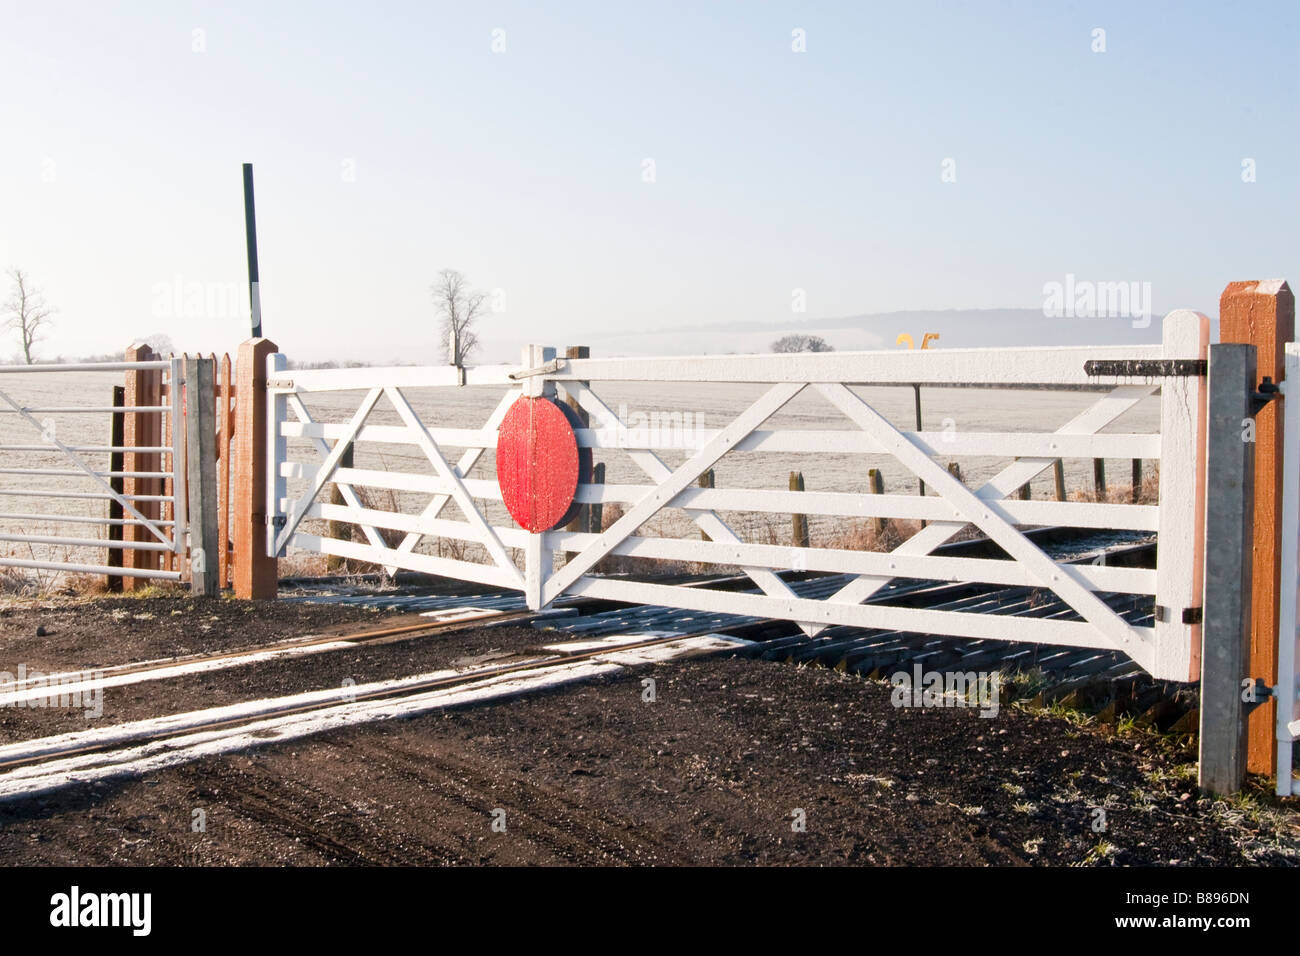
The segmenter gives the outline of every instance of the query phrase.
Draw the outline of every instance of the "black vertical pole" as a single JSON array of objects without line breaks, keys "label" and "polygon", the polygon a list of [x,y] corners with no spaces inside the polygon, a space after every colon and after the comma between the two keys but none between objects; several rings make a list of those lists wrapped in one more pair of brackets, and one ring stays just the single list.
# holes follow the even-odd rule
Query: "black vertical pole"
[{"label": "black vertical pole", "polygon": [[[111,568],[121,568],[124,564],[122,547],[124,524],[114,523],[108,526],[108,546],[107,565]],[[124,412],[114,411],[111,418],[110,447],[119,448],[124,447]],[[110,455],[110,472],[120,472],[124,470],[124,452],[114,450]],[[120,523],[124,516],[124,510],[120,501],[113,499],[109,503],[109,518]],[[112,392],[112,403],[115,410],[125,406],[125,386],[114,386]],[[109,574],[106,579],[108,592],[122,592],[122,577]],[[110,479],[110,485],[115,493],[124,494],[124,479],[119,475]]]},{"label": "black vertical pole", "polygon": [[251,314],[252,337],[257,338],[262,336],[258,262],[254,200],[253,168],[251,163],[243,163],[243,179],[247,253],[248,265]]}]

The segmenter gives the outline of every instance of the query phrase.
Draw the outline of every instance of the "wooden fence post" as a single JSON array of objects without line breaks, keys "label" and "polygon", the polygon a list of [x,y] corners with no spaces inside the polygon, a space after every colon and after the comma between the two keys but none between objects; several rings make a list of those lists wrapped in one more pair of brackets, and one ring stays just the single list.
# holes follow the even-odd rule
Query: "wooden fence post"
[{"label": "wooden fence post", "polygon": [[1131,502],[1135,504],[1139,502],[1141,498],[1141,488],[1143,480],[1142,473],[1142,459],[1134,458],[1132,462],[1131,485],[1132,485],[1131,496]]},{"label": "wooden fence post", "polygon": [[[809,547],[809,535],[806,515],[799,513],[791,514],[792,522],[792,528],[791,547],[805,548]],[[804,478],[801,472],[791,472],[789,476],[789,490],[800,492],[805,491]]]},{"label": "wooden fence post", "polygon": [[[220,568],[216,466],[215,399],[213,387],[215,363],[210,359],[185,357],[183,366],[186,404],[186,491],[188,498],[188,522],[190,526],[190,572],[191,594],[197,597],[213,597],[219,593],[218,577]],[[182,427],[180,422],[172,427]]]},{"label": "wooden fence post", "polygon": [[1055,489],[1055,496],[1057,501],[1066,501],[1067,497],[1063,461],[1062,459],[1056,459],[1053,465]]},{"label": "wooden fence post", "polygon": [[[1274,687],[1278,681],[1276,652],[1281,558],[1281,505],[1283,492],[1281,402],[1274,400],[1255,416],[1255,481],[1253,551],[1254,563],[1249,671],[1244,676],[1261,678]],[[1285,280],[1230,282],[1222,294],[1220,304],[1220,342],[1255,345],[1257,349],[1257,374],[1281,383],[1285,374],[1285,344],[1295,339],[1295,298]],[[1271,774],[1275,768],[1276,742],[1274,731],[1275,703],[1270,700],[1250,713],[1247,767],[1252,772]]]},{"label": "wooden fence post", "polygon": [[[883,475],[881,469],[873,468],[868,470],[869,492],[876,495],[884,495]],[[874,533],[878,536],[884,532],[886,519],[880,516],[876,516],[871,519]]]},{"label": "wooden fence post", "polygon": [[239,349],[236,365],[236,412],[232,524],[234,544],[235,594],[240,599],[274,599],[278,584],[277,560],[267,555],[266,492],[267,468],[266,434],[267,406],[266,377],[267,356],[279,351],[274,343],[263,337],[244,342]]},{"label": "wooden fence post", "polygon": [[[161,371],[154,369],[135,369],[127,371],[125,378],[124,399],[126,407],[157,406],[161,401]],[[154,413],[124,412],[123,445],[132,448],[162,445],[162,418]],[[132,451],[124,454],[124,470],[132,472],[158,472],[163,471],[160,453]],[[123,566],[130,569],[159,569],[161,552],[130,547],[123,554]],[[123,483],[125,495],[161,495],[162,483],[156,478],[129,477]],[[157,540],[148,530],[137,523],[123,526],[123,542],[131,543]],[[153,360],[155,356],[148,345],[138,344],[126,349],[125,362],[140,362]],[[134,500],[133,504],[143,516],[158,521],[161,513],[159,502]],[[151,584],[150,579],[128,576],[123,579],[123,588],[127,591],[143,590]]]},{"label": "wooden fence post", "polygon": [[1105,502],[1107,497],[1107,492],[1105,468],[1105,460],[1101,458],[1093,458],[1094,490],[1097,502]]},{"label": "wooden fence post", "polygon": [[[596,502],[590,505],[590,520],[592,531],[599,535],[603,530],[603,502]],[[606,465],[600,461],[593,464],[593,474],[592,481],[593,485],[604,485]]]}]

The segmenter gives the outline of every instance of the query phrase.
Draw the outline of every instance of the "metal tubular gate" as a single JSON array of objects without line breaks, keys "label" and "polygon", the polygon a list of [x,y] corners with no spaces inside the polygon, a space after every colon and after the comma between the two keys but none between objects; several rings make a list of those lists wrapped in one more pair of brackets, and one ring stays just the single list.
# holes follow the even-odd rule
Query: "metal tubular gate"
[{"label": "metal tubular gate", "polygon": [[[1189,680],[1198,674],[1204,491],[1205,367],[1209,322],[1201,314],[1182,310],[1166,317],[1160,346],[976,349],[674,358],[556,359],[554,350],[531,346],[520,367],[349,369],[287,372],[284,355],[271,355],[268,370],[268,554],[283,555],[288,546],[522,591],[533,609],[568,594],[790,620],[812,633],[833,624],[947,635],[1121,650],[1159,679]],[[495,449],[505,413],[519,397],[571,397],[589,414],[592,425],[574,430],[579,447],[625,452],[643,479],[577,486],[576,502],[624,504],[627,510],[605,530],[528,532],[501,518],[502,491],[496,479],[469,475],[487,449]],[[902,431],[851,386],[915,385],[1104,390],[1091,405],[1051,432]],[[929,488],[929,496],[697,487],[697,480],[725,456],[744,452],[888,454]],[[683,463],[672,468],[660,454],[676,437],[631,426],[600,395],[609,383],[654,383],[665,388],[703,382],[761,386],[762,394],[723,428],[695,430]],[[719,513],[744,513],[923,520],[926,526],[890,552],[748,543]],[[1018,500],[1010,496],[1061,458],[1160,459],[1159,504]],[[1041,588],[1058,596],[1072,611],[1052,618],[862,603],[899,577]],[[1045,525],[1158,533],[1159,553],[1156,569],[1067,563],[1045,553],[1020,529]],[[599,576],[597,564],[610,555],[741,567],[756,584],[757,594]],[[479,428],[452,428],[420,420],[407,391],[491,384],[506,389],[494,411]],[[339,467],[349,446],[370,442],[415,446],[426,472]],[[802,393],[816,396],[827,420],[849,425],[833,429],[763,428],[767,420]],[[776,573],[782,568],[847,574],[849,581],[826,600],[801,597]],[[1010,560],[947,557],[932,552],[971,525],[1005,550]],[[977,487],[968,487],[935,459],[940,455],[1014,459]],[[1103,429],[1159,390],[1160,429],[1147,433],[1113,433]],[[366,486],[429,496],[419,515],[372,507],[356,490]],[[488,557],[487,564],[415,551],[425,536],[475,543]],[[637,532],[666,507],[682,511],[699,532],[670,538]],[[350,390],[365,392],[359,404],[349,400],[341,421],[316,421],[303,398],[327,393],[336,406]],[[1112,609],[1104,595],[1146,595],[1154,605],[1148,622],[1134,623]],[[303,530],[310,520],[349,522],[361,528],[366,542],[340,541]],[[315,460],[289,460],[290,439],[311,441]],[[340,491],[342,506],[319,500],[330,482]],[[396,413],[396,425],[372,421]],[[442,515],[453,502],[459,519]]]},{"label": "metal tubular gate", "polygon": [[1284,382],[1279,386],[1285,397],[1282,410],[1284,434],[1284,469],[1281,540],[1282,544],[1279,605],[1278,672],[1276,719],[1277,758],[1276,793],[1282,796],[1300,795],[1300,783],[1293,778],[1293,744],[1300,735],[1300,674],[1297,670],[1297,642],[1300,636],[1297,630],[1297,591],[1300,587],[1297,577],[1297,559],[1300,548],[1300,411],[1293,410],[1292,404],[1300,399],[1300,343],[1288,343],[1286,347],[1286,370]]},{"label": "metal tubular gate", "polygon": [[[6,439],[0,446],[6,458],[0,474],[42,479],[30,485],[0,485],[0,498],[30,498],[111,503],[119,504],[123,517],[116,518],[86,509],[62,512],[53,507],[46,513],[0,511],[0,522],[20,522],[24,530],[0,530],[0,541],[29,546],[63,547],[65,556],[86,549],[118,549],[125,551],[181,552],[187,525],[184,486],[184,428],[177,424],[182,421],[182,389],[171,386],[168,404],[124,406],[97,404],[26,404],[14,395],[6,375],[66,375],[97,372],[158,371],[171,383],[181,380],[179,359],[125,362],[0,366],[0,420],[17,422],[35,441],[25,442]],[[170,445],[101,444],[78,424],[61,427],[53,416],[97,416],[101,434],[108,434],[111,414],[167,417],[173,424]],[[104,565],[82,561],[35,557],[29,559],[13,557],[11,552],[0,557],[0,567],[161,579],[180,581],[179,570]],[[135,529],[133,535],[118,539],[35,533],[31,529],[47,523]],[[171,468],[156,470],[116,470],[95,461],[113,455],[169,457]],[[114,489],[113,479],[156,480],[164,491],[170,481],[170,494],[130,494]],[[52,455],[70,467],[40,467],[40,462],[21,459],[24,455],[48,459]],[[61,394],[77,394],[85,382],[68,381]],[[171,505],[171,519],[160,517],[164,505]]]}]

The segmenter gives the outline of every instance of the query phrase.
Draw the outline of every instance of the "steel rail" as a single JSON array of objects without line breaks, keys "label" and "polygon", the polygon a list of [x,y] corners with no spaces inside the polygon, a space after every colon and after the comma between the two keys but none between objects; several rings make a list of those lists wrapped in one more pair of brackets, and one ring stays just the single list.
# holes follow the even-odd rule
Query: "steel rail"
[{"label": "steel rail", "polygon": [[61,748],[36,755],[19,757],[0,762],[0,770],[37,765],[61,759],[93,753],[110,753],[189,734],[232,728],[266,719],[319,711],[367,700],[400,699],[433,690],[471,684],[507,675],[557,667],[612,654],[707,636],[720,631],[714,630],[654,637],[646,640],[608,646],[572,654],[554,654],[513,664],[500,665],[445,677],[432,678],[398,688],[389,688],[354,694],[344,701],[332,700],[283,706],[233,718],[140,734],[126,741],[118,740],[96,744]]}]

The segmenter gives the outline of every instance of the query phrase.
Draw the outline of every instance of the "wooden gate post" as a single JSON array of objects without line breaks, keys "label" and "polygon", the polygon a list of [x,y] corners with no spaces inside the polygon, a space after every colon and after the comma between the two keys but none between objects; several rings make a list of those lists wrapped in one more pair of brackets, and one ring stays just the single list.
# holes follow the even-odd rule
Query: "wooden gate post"
[{"label": "wooden gate post", "polygon": [[[599,528],[592,529],[591,512],[590,505],[584,504],[579,506],[575,516],[564,529],[571,532],[590,532],[601,533]],[[588,428],[590,424],[589,414],[581,405],[577,398],[571,395],[566,397],[565,402],[577,415],[581,423],[581,428]],[[582,345],[577,346],[567,346],[565,355],[567,359],[590,359],[590,347]],[[589,382],[578,382],[578,386],[589,386]]]},{"label": "wooden gate post", "polygon": [[213,387],[215,362],[211,359],[185,357],[183,368],[186,402],[186,488],[188,495],[188,522],[190,527],[189,560],[191,595],[201,597],[216,596],[219,592],[218,574],[220,566],[216,469],[215,397]]},{"label": "wooden gate post", "polygon": [[[1281,557],[1281,504],[1283,495],[1281,401],[1272,401],[1255,417],[1255,491],[1254,506],[1252,619],[1248,676],[1261,678],[1274,687],[1278,680],[1276,655]],[[1285,344],[1295,338],[1295,298],[1285,280],[1229,282],[1220,300],[1220,342],[1256,345],[1257,349],[1257,374],[1279,384],[1285,376]],[[1258,773],[1271,773],[1275,767],[1276,743],[1274,731],[1275,703],[1270,700],[1250,713],[1247,770]]]},{"label": "wooden gate post", "polygon": [[276,559],[267,555],[266,496],[267,462],[267,404],[266,377],[267,357],[279,350],[274,343],[263,337],[241,343],[236,362],[236,423],[233,443],[235,472],[232,491],[232,525],[235,596],[241,599],[274,599],[277,591],[278,572]]},{"label": "wooden gate post", "polygon": [[[158,406],[161,402],[161,371],[154,369],[133,369],[126,372],[124,399],[126,407]],[[124,416],[124,447],[137,448],[162,446],[162,418],[156,413],[126,412]],[[131,451],[124,455],[124,470],[131,472],[158,472],[163,471],[160,453]],[[161,552],[140,548],[128,548],[123,553],[123,565],[130,569],[159,569]],[[163,493],[162,482],[155,478],[130,477],[124,480],[125,495],[159,495]],[[145,528],[136,522],[123,527],[123,541],[127,543],[152,542],[158,540]],[[152,361],[155,357],[148,344],[136,344],[125,351],[125,362]],[[133,500],[133,504],[143,516],[157,521],[162,513],[157,501]],[[123,589],[127,591],[143,590],[153,582],[146,578],[128,576],[123,579]]]},{"label": "wooden gate post", "polygon": [[[525,548],[525,599],[529,609],[536,610],[542,607],[542,594],[545,583],[553,572],[554,554],[547,532],[529,533]],[[522,365],[524,369],[537,369],[556,358],[555,348],[536,345],[526,345],[522,353]],[[556,386],[539,375],[525,377],[523,384],[523,394],[527,397],[554,397]]]}]

